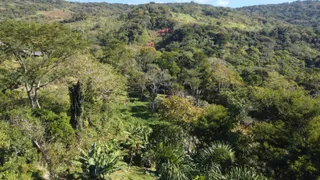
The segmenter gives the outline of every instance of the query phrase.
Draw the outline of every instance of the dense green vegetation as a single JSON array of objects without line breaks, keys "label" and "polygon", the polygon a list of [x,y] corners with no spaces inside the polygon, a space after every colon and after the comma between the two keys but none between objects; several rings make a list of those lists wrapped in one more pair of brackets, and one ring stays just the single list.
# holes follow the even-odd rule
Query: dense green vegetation
[{"label": "dense green vegetation", "polygon": [[318,0],[309,0],[305,1],[298,1],[291,3],[286,3],[274,5],[254,6],[241,8],[239,9],[250,14],[253,14],[262,16],[270,18],[280,19],[285,21],[291,24],[295,24],[300,25],[316,27],[318,26],[319,18],[319,13],[320,1]]},{"label": "dense green vegetation", "polygon": [[233,9],[191,3],[127,5],[102,3],[78,3],[61,0],[1,0],[0,8],[0,179],[156,179],[173,180],[236,179],[240,180],[261,179],[306,179],[315,180],[320,178],[320,69],[320,33],[318,25],[319,1],[304,1],[275,5],[256,6]]}]

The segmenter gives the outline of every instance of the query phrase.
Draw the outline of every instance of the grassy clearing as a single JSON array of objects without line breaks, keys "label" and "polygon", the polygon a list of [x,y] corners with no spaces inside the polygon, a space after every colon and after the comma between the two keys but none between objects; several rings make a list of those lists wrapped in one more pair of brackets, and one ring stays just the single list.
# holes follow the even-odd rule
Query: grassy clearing
[{"label": "grassy clearing", "polygon": [[138,120],[145,122],[149,122],[155,120],[153,119],[157,119],[157,116],[151,112],[149,106],[149,102],[145,101],[141,101],[137,98],[130,98],[130,101],[122,107],[121,112],[126,116],[131,116],[137,119]]},{"label": "grassy clearing", "polygon": [[248,28],[245,24],[232,22],[228,22],[230,23],[224,25],[227,27],[232,28],[236,28],[242,30],[244,30]]},{"label": "grassy clearing", "polygon": [[198,23],[199,21],[190,15],[186,14],[178,13],[172,13],[173,17],[172,19],[178,22],[183,25],[188,24]]},{"label": "grassy clearing", "polygon": [[134,166],[133,166],[129,168],[131,169],[125,168],[123,169],[115,172],[110,175],[110,179],[115,180],[153,180],[157,179],[153,172],[147,171],[145,169]]},{"label": "grassy clearing", "polygon": [[71,14],[69,12],[61,10],[54,10],[52,11],[43,11],[38,13],[41,14],[42,14],[48,17],[54,18],[65,19],[70,18],[71,16]]}]

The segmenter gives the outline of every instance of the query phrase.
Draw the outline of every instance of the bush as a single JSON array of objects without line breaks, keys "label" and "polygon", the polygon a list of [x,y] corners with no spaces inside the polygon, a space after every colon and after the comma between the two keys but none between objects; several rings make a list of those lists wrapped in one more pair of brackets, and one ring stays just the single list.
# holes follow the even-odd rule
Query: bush
[{"label": "bush", "polygon": [[66,114],[62,113],[58,115],[51,111],[43,109],[33,109],[32,112],[32,116],[33,116],[41,121],[44,126],[47,140],[61,141],[67,143],[69,143],[73,141],[75,136],[74,137],[75,133],[69,122],[69,120],[70,120]]}]

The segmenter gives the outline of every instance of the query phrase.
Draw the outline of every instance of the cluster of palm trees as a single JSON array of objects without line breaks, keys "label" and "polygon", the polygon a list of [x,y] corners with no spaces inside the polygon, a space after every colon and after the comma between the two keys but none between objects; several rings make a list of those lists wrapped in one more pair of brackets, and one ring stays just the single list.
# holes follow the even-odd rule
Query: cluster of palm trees
[{"label": "cluster of palm trees", "polygon": [[157,164],[156,168],[161,180],[184,180],[188,179],[207,180],[261,180],[266,179],[265,177],[252,167],[245,167],[247,166],[240,167],[235,164],[235,153],[230,145],[226,143],[220,142],[215,142],[209,146],[204,148],[198,152],[191,155],[187,155],[176,149],[172,149],[171,147],[159,146],[160,153],[160,157],[158,159],[161,161]]},{"label": "cluster of palm trees", "polygon": [[[262,180],[267,179],[254,168],[245,166],[240,167],[235,164],[235,153],[229,144],[221,142],[216,142],[202,149],[198,152],[191,155],[186,154],[182,147],[181,149],[163,144],[164,143],[159,143],[153,151],[151,156],[155,163],[156,174],[157,174],[159,180],[186,180],[190,179],[201,180]],[[99,148],[95,143],[88,152],[83,151],[80,160],[83,172],[82,177],[86,179],[106,179],[107,175],[115,171],[117,162],[120,158],[120,154],[119,149],[114,146],[105,145]]]}]

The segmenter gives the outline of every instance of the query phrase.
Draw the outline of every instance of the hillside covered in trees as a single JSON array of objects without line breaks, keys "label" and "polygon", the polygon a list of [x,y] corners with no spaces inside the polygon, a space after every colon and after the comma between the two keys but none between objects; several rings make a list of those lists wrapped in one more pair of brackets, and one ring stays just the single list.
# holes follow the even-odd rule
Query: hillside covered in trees
[{"label": "hillside covered in trees", "polygon": [[71,179],[202,180],[258,180],[269,179],[284,180],[301,179],[316,180],[320,178],[320,30],[319,22],[320,1],[302,1],[272,5],[253,6],[234,9],[194,3],[182,3],[160,4],[152,2],[147,4],[133,5],[98,3],[79,3],[60,0],[0,0],[0,179]]}]

